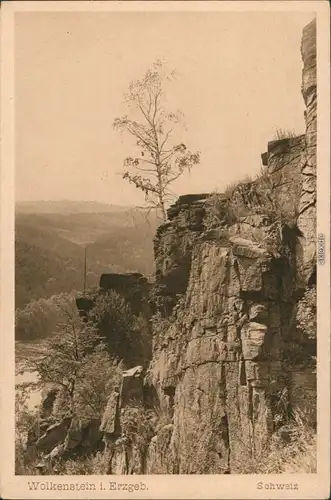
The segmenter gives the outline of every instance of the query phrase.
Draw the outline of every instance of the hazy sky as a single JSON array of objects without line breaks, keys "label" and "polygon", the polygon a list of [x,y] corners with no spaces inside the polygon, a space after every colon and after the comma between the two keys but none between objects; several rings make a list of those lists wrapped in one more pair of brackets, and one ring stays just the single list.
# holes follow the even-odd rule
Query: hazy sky
[{"label": "hazy sky", "polygon": [[300,91],[302,64],[300,50],[302,28],[314,17],[313,13],[237,13],[217,12],[81,13],[74,12],[34,13],[16,13],[15,20],[15,113],[16,196],[18,200],[94,200],[114,204],[141,204],[144,197],[120,177],[123,158],[132,152],[131,142],[112,129],[113,119],[126,113],[123,95],[132,79],[140,78],[151,63],[158,58],[167,59],[169,66],[177,68],[178,76],[167,93],[170,107],[180,107],[186,116],[187,131],[178,137],[178,142],[186,141],[191,150],[201,150],[201,164],[190,174],[180,179],[174,187],[177,194],[222,190],[230,183],[248,174],[257,173],[261,166],[260,154],[265,151],[277,128],[293,129],[298,133],[304,133],[304,106]]}]

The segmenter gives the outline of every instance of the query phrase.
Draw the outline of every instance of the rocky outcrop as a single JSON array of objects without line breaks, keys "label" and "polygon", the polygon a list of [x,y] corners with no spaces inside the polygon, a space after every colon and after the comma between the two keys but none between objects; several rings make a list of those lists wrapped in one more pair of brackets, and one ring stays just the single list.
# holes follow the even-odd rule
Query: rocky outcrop
[{"label": "rocky outcrop", "polygon": [[73,450],[81,452],[86,452],[96,451],[103,448],[102,441],[103,434],[100,429],[101,420],[94,418],[87,422],[83,423],[78,420],[73,419],[64,439],[64,451],[71,451]]},{"label": "rocky outcrop", "polygon": [[[152,333],[149,325],[153,304],[150,297],[151,283],[139,273],[130,273],[120,274],[109,273],[101,275],[99,289],[88,292],[76,298],[76,305],[80,315],[84,321],[89,321],[96,325],[104,341],[111,356],[122,360],[126,368],[130,368],[142,363],[145,367],[149,364],[151,357]],[[138,330],[140,335],[135,334]]]},{"label": "rocky outcrop", "polygon": [[[289,409],[294,408],[304,399],[316,397],[316,379],[312,369],[303,373],[302,360],[295,349],[301,340],[294,337],[297,300],[305,289],[313,283],[315,270],[316,188],[316,28],[314,22],[305,28],[302,39],[303,77],[302,93],[306,104],[306,134],[270,142],[262,158],[266,173],[256,180],[239,184],[232,192],[214,198],[205,193],[182,196],[168,209],[168,221],[158,228],[154,243],[156,269],[155,284],[151,285],[140,275],[102,275],[100,282],[100,294],[113,289],[128,301],[137,313],[150,319],[151,311],[146,305],[148,301],[152,306],[153,347],[149,367],[135,366],[124,372],[120,387],[114,387],[100,422],[89,423],[87,431],[73,421],[65,429],[63,423],[48,428],[38,442],[47,452],[52,446],[55,454],[77,449],[84,444],[92,451],[102,438],[104,445],[103,454],[108,474],[149,474],[240,473],[245,463],[260,456],[273,433],[286,436]],[[76,304],[85,313],[92,305],[86,297]]]},{"label": "rocky outcrop", "polygon": [[[150,384],[156,389],[161,410],[172,415],[172,421],[150,441],[145,469],[153,472],[192,473],[227,473],[240,472],[243,462],[259,455],[274,431],[286,424],[288,408],[295,403],[293,387],[298,385],[295,367],[296,359],[291,357],[293,345],[291,333],[295,319],[298,292],[306,287],[314,272],[315,186],[307,177],[314,171],[316,136],[314,132],[316,85],[314,78],[314,22],[304,30],[302,48],[304,65],[303,78],[303,93],[307,108],[307,129],[305,135],[269,143],[267,153],[263,157],[272,186],[260,185],[267,178],[238,186],[230,197],[224,197],[217,208],[217,222],[210,227],[207,222],[215,209],[205,195],[181,198],[168,211],[169,222],[159,228],[155,241],[156,270],[156,285],[171,307],[158,309],[164,323],[154,331],[153,357],[148,378]],[[264,191],[271,197],[269,210],[265,204]],[[308,192],[312,203],[306,203]],[[298,228],[294,221],[299,214]],[[285,401],[281,409],[279,401]]]},{"label": "rocky outcrop", "polygon": [[[141,313],[148,314],[148,296],[150,288],[150,285],[145,277],[139,273],[128,273],[122,274],[108,273],[101,275],[99,285],[99,293],[104,294],[110,291],[115,292],[125,299],[130,306],[133,313],[137,315]],[[93,295],[77,297],[76,302],[77,308],[83,316],[93,308],[97,294],[91,294]]]},{"label": "rocky outcrop", "polygon": [[[239,184],[230,195],[217,196],[217,206],[208,194],[182,196],[168,211],[168,222],[158,228],[154,244],[156,267],[156,282],[153,288],[153,306],[158,318],[154,325],[152,360],[142,388],[142,382],[137,380],[136,404],[143,405],[147,413],[151,400],[158,405],[160,425],[152,426],[154,435],[141,447],[121,429],[121,406],[130,387],[123,382],[121,392],[111,395],[102,426],[106,436],[110,473],[173,473],[177,474],[206,473],[226,474],[240,472],[244,463],[259,456],[273,433],[286,429],[288,410],[295,407],[302,396],[299,373],[303,373],[302,366],[294,353],[295,342],[292,336],[296,312],[296,301],[307,285],[311,284],[315,266],[316,140],[316,84],[315,21],[303,31],[302,54],[304,64],[302,93],[307,107],[305,135],[270,142],[262,160],[267,172],[256,181]],[[314,399],[314,375],[306,376],[310,379],[309,394]],[[167,415],[168,421],[162,421],[162,415]]]},{"label": "rocky outcrop", "polygon": [[134,314],[139,314],[143,312],[147,313],[146,308],[148,302],[147,299],[150,287],[149,283],[145,277],[139,273],[115,274],[111,273],[101,275],[99,287],[100,286],[101,294],[111,290],[116,292],[124,298],[129,303]]},{"label": "rocky outcrop", "polygon": [[122,382],[120,394],[120,407],[123,408],[128,404],[137,401],[139,404],[143,399],[143,366],[137,366],[133,368],[123,372],[122,378]]},{"label": "rocky outcrop", "polygon": [[106,438],[109,436],[111,438],[115,436],[120,435],[119,416],[119,398],[120,396],[119,391],[113,391],[110,395],[108,399],[107,405],[104,412],[100,427],[100,431],[103,432]]},{"label": "rocky outcrop", "polygon": [[270,179],[273,187],[273,191],[272,195],[276,204],[283,207],[283,211],[289,211],[298,212],[299,206],[300,195],[302,184],[302,168],[303,156],[305,153],[305,134],[297,137],[291,137],[279,140],[272,141],[268,143],[268,152],[261,156],[265,167],[266,166],[271,177]]},{"label": "rocky outcrop", "polygon": [[41,415],[40,415],[42,420],[46,419],[51,416],[56,398],[59,393],[59,389],[55,387],[48,387],[44,392],[41,404]]},{"label": "rocky outcrop", "polygon": [[199,195],[190,195],[179,197],[176,203],[168,209],[168,217],[169,223],[164,224],[158,228],[154,242],[154,246],[156,273],[156,289],[154,289],[154,294],[156,298],[156,305],[157,309],[162,310],[166,314],[170,314],[174,305],[178,299],[178,295],[185,293],[188,283],[191,261],[191,254],[196,238],[200,236],[203,229],[203,219],[205,212],[205,206],[206,194]]},{"label": "rocky outcrop", "polygon": [[298,226],[302,233],[304,238],[300,243],[298,250],[300,254],[300,262],[298,279],[302,288],[317,277],[313,277],[316,258],[316,169],[317,121],[317,91],[316,68],[316,19],[309,24],[304,28],[302,37],[301,52],[303,61],[302,84],[302,94],[306,107],[305,118],[306,122],[305,149],[301,169],[302,179],[298,222]]},{"label": "rocky outcrop", "polygon": [[210,472],[225,473],[236,470],[238,459],[248,458],[262,449],[273,428],[273,415],[272,400],[285,385],[281,356],[282,342],[286,333],[281,326],[286,322],[283,312],[291,298],[293,277],[289,271],[289,263],[285,257],[274,259],[264,246],[247,237],[249,231],[245,227],[245,237],[229,237],[226,243],[217,240],[197,241],[192,252],[191,267],[187,289],[182,302],[172,315],[169,326],[163,337],[155,339],[152,375],[153,385],[158,388],[162,408],[169,404],[169,393],[173,392],[173,430],[169,452],[178,464],[178,472],[182,474]]},{"label": "rocky outcrop", "polygon": [[51,452],[55,447],[64,442],[69,428],[71,423],[71,418],[67,418],[62,421],[54,424],[50,426],[46,429],[44,434],[38,439],[36,443],[36,447],[38,451],[47,452]]}]

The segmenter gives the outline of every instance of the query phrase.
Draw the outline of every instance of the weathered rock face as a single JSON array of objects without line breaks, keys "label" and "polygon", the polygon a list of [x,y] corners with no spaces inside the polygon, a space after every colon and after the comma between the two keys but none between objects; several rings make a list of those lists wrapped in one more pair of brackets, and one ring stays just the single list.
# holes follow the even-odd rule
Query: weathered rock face
[{"label": "weathered rock face", "polygon": [[101,422],[97,419],[91,419],[88,423],[83,424],[78,421],[73,419],[70,426],[67,431],[64,441],[64,451],[69,452],[73,450],[78,451],[94,451],[103,448],[102,439],[103,435],[100,430],[100,426]]},{"label": "weathered rock face", "polygon": [[147,416],[145,412],[147,402],[144,393],[144,370],[140,365],[123,372],[122,381],[121,386],[109,396],[107,405],[101,423],[100,430],[103,434],[103,440],[105,445],[104,452],[105,461],[107,465],[106,470],[107,474],[143,474],[146,470],[146,458],[149,443],[154,435],[152,425],[149,424]]},{"label": "weathered rock face", "polygon": [[316,19],[304,28],[302,39],[301,50],[303,62],[302,83],[302,94],[306,105],[305,120],[306,118],[305,152],[302,163],[301,170],[302,178],[298,225],[303,235],[304,239],[301,243],[297,253],[301,254],[300,258],[299,275],[300,285],[304,288],[312,277],[316,255],[316,155],[317,133],[317,92],[316,69]]},{"label": "weathered rock face", "polygon": [[61,421],[63,422],[56,423],[47,428],[44,434],[40,437],[36,443],[36,448],[41,451],[51,452],[52,449],[65,440],[69,427],[72,419],[68,418]]},{"label": "weathered rock face", "polygon": [[169,324],[155,334],[150,379],[157,390],[162,409],[171,407],[173,422],[167,429],[167,437],[161,440],[163,447],[159,452],[159,432],[150,443],[146,469],[168,471],[167,457],[176,473],[227,473],[240,471],[243,462],[261,451],[274,430],[285,421],[286,415],[279,414],[278,401],[282,394],[290,394],[289,404],[295,405],[293,386],[298,385],[297,377],[292,377],[288,369],[288,347],[291,341],[290,331],[295,317],[295,304],[298,290],[305,288],[315,270],[316,129],[315,26],[314,21],[304,30],[302,43],[303,69],[303,94],[307,107],[305,136],[269,142],[267,155],[262,155],[273,183],[272,196],[285,212],[299,211],[299,229],[281,219],[273,220],[269,213],[264,214],[257,184],[242,185],[236,189],[228,203],[247,207],[246,212],[232,222],[225,199],[223,213],[219,214],[219,226],[206,231],[205,223],[209,209],[205,195],[179,200],[169,211],[169,222],[159,229],[155,243],[157,281],[173,299],[171,311],[164,314]]},{"label": "weathered rock face", "polygon": [[181,305],[173,314],[168,328],[163,337],[155,340],[152,374],[154,385],[159,388],[160,405],[166,406],[171,390],[174,395],[174,416],[173,433],[169,450],[178,466],[178,473],[200,473],[209,472],[226,473],[235,471],[238,458],[249,457],[263,447],[267,438],[273,427],[272,400],[285,384],[281,360],[282,337],[287,333],[282,330],[282,302],[289,300],[292,289],[292,277],[285,258],[274,259],[263,246],[248,240],[246,227],[246,238],[230,237],[225,245],[222,241],[197,241],[192,252],[191,270],[187,289]]},{"label": "weathered rock face", "polygon": [[274,189],[273,197],[276,195],[275,202],[282,205],[284,211],[289,210],[299,210],[299,203],[302,184],[302,168],[303,156],[305,153],[305,135],[273,141],[268,143],[268,151],[262,158],[264,165],[268,167]]},{"label": "weathered rock face", "polygon": [[177,472],[176,462],[174,462],[173,457],[169,451],[171,445],[171,441],[173,433],[173,424],[167,424],[153,437],[148,448],[146,460],[146,474],[176,474]]},{"label": "weathered rock face", "polygon": [[107,405],[104,412],[100,427],[100,430],[104,433],[106,437],[109,436],[114,437],[112,436],[120,435],[119,418],[119,397],[120,395],[118,391],[113,391],[111,395],[109,396],[108,400]]},{"label": "weathered rock face", "polygon": [[[156,282],[150,295],[150,286],[141,275],[102,275],[100,282],[101,292],[116,290],[135,308],[135,312],[150,316],[151,311],[146,306],[148,294],[154,310],[152,359],[146,374],[141,365],[124,372],[121,385],[110,394],[101,422],[92,422],[84,429],[73,422],[49,427],[36,444],[46,452],[55,447],[55,454],[76,449],[82,445],[91,450],[103,439],[106,474],[179,474],[210,473],[225,474],[241,472],[245,463],[260,454],[274,431],[286,431],[287,409],[296,407],[303,398],[315,398],[315,374],[310,370],[303,373],[300,361],[293,353],[295,341],[292,334],[298,296],[313,281],[315,265],[316,187],[316,29],[314,21],[304,29],[302,41],[303,77],[302,93],[306,104],[306,135],[270,142],[262,160],[270,175],[253,182],[240,184],[229,196],[219,196],[216,208],[207,194],[181,196],[168,211],[168,222],[157,229],[154,246],[156,266]],[[84,313],[94,305],[85,298],[76,304]],[[264,189],[271,199],[267,210],[263,194]],[[299,213],[298,226],[291,222],[297,209]],[[271,179],[272,188],[260,184]],[[302,385],[310,386],[303,392]]]},{"label": "weathered rock face", "polygon": [[52,387],[47,390],[46,390],[42,400],[41,407],[41,419],[46,419],[51,416],[53,409],[54,403],[58,394],[59,394],[59,389],[55,387]]},{"label": "weathered rock face", "polygon": [[128,403],[137,401],[139,404],[143,399],[143,366],[137,366],[133,368],[123,372],[121,390],[120,395],[120,406],[121,408],[125,407]]},{"label": "weathered rock face", "polygon": [[168,218],[170,222],[159,227],[157,231],[154,246],[156,271],[157,291],[159,309],[163,308],[165,313],[170,313],[174,305],[177,301],[177,295],[185,292],[187,287],[190,272],[191,258],[191,254],[195,240],[200,235],[203,228],[203,219],[205,212],[204,201],[207,197],[206,193],[201,195],[189,195],[180,197],[176,203],[168,210]]}]

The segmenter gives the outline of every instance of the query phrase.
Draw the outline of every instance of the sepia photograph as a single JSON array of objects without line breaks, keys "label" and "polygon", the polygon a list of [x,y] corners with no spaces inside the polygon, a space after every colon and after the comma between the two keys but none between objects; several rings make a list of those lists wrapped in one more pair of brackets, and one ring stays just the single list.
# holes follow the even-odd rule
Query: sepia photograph
[{"label": "sepia photograph", "polygon": [[[248,8],[253,2],[220,2],[184,2],[164,2],[150,2],[94,2],[69,2],[12,2],[11,11],[11,95],[3,89],[2,110],[12,109],[12,118],[3,121],[4,154],[9,154],[9,121],[12,125],[12,161],[2,163],[3,188],[9,207],[2,213],[2,235],[12,227],[11,261],[1,260],[2,300],[7,364],[12,356],[12,377],[2,371],[11,408],[13,480],[24,486],[18,498],[59,498],[62,493],[81,498],[177,498],[151,489],[147,477],[180,476],[198,487],[190,498],[226,498],[233,474],[239,483],[246,476],[256,477],[244,498],[299,498],[305,493],[295,475],[313,477],[322,471],[324,492],[328,492],[329,428],[319,439],[321,426],[329,422],[328,404],[320,411],[318,389],[329,395],[328,365],[330,325],[329,320],[329,212],[318,208],[328,206],[328,161],[323,161],[319,121],[322,111],[318,65],[320,17],[329,15],[324,2],[307,3],[307,9],[285,8],[288,2],[272,2],[275,8]],[[209,477],[228,482],[227,490],[201,494],[203,476],[208,489]],[[321,388],[319,366],[326,377]],[[2,32],[2,55],[7,40]],[[6,180],[4,170],[14,170]],[[325,457],[319,463],[318,449]]]}]

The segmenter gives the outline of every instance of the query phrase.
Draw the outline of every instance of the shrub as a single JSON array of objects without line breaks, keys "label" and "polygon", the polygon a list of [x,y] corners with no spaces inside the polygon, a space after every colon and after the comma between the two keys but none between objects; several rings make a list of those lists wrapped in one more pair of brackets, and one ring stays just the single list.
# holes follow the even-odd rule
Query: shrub
[{"label": "shrub", "polygon": [[99,475],[108,474],[109,468],[109,464],[111,460],[111,452],[109,451],[105,451],[101,452],[99,451],[91,458],[91,462],[92,474],[97,475]]},{"label": "shrub", "polygon": [[[75,392],[73,398],[73,405],[77,416],[81,424],[87,423],[93,419],[101,418],[107,402],[109,394],[119,385],[122,377],[122,364],[111,358],[109,354],[104,351],[90,354],[80,368],[76,383]],[[53,415],[60,420],[71,414],[72,409],[70,403],[66,390],[62,390],[58,394],[55,400],[53,408]]]},{"label": "shrub", "polygon": [[[226,187],[224,190],[224,196],[228,199],[230,200],[234,191],[238,185],[238,182],[233,182],[226,186]],[[213,196],[213,195],[214,194],[210,195]],[[215,194],[217,193],[216,191]]]},{"label": "shrub", "polygon": [[259,172],[256,175],[254,181],[260,181],[260,182],[264,180],[269,180],[270,176],[269,175],[268,167],[264,165],[262,165]]},{"label": "shrub", "polygon": [[155,405],[151,408],[146,408],[144,405],[132,402],[121,410],[120,420],[122,437],[135,444],[142,449],[148,445],[152,437],[158,433],[167,425],[172,423],[172,419],[170,410],[161,408]]},{"label": "shrub", "polygon": [[274,135],[274,140],[280,140],[292,138],[296,137],[297,135],[294,130],[295,129],[289,129],[277,128]]},{"label": "shrub", "polygon": [[163,284],[154,284],[149,293],[149,302],[152,312],[154,312],[154,316],[159,316],[160,319],[169,317],[172,313],[174,306],[178,303],[182,296],[182,294],[170,295],[167,292],[167,287]]},{"label": "shrub", "polygon": [[259,214],[267,216],[271,222],[277,222],[281,225],[288,225],[292,227],[296,225],[299,212],[298,199],[288,200],[285,204],[275,193],[276,186],[272,177],[269,172],[267,167],[262,167],[260,171],[253,180],[249,175],[237,184],[232,184],[226,189],[224,194],[215,192],[209,196],[205,203],[206,209],[206,215],[204,219],[204,225],[207,230],[223,226],[230,226],[238,221],[243,217],[254,214]]},{"label": "shrub", "polygon": [[156,415],[154,411],[146,409],[143,405],[133,403],[126,406],[121,410],[120,421],[122,437],[127,438],[129,442],[137,444],[139,448],[143,448],[147,446],[150,440],[155,435]]},{"label": "shrub", "polygon": [[222,194],[223,193],[214,192],[206,199],[205,204],[206,214],[204,218],[204,226],[206,230],[213,229],[222,226],[226,226],[234,224],[238,219],[238,215],[235,211],[235,207],[231,205],[228,195]]},{"label": "shrub", "polygon": [[75,459],[60,460],[52,464],[49,471],[48,470],[48,474],[65,475],[90,475],[95,474],[94,469],[94,455],[87,456],[75,457]]},{"label": "shrub", "polygon": [[274,434],[266,447],[256,456],[250,459],[241,460],[241,457],[236,457],[236,473],[245,474],[268,474],[291,473],[316,473],[316,431],[312,429],[299,412],[295,412],[292,416],[290,423],[286,427],[287,443],[282,437],[282,428]]},{"label": "shrub", "polygon": [[151,335],[148,322],[142,315],[137,316],[133,313],[129,304],[115,291],[111,290],[104,294],[98,295],[94,307],[89,313],[90,320],[97,325],[108,346],[108,350],[116,357],[123,360],[127,365],[138,364],[146,364],[146,362],[151,356]]}]

